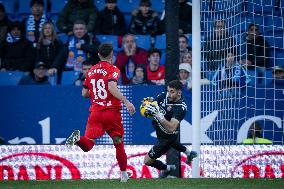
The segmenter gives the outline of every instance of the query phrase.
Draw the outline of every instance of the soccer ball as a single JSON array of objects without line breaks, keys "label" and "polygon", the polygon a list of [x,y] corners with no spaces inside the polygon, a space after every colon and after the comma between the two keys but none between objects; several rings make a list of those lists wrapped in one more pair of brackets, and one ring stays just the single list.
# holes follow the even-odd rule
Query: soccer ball
[{"label": "soccer ball", "polygon": [[146,107],[145,106],[149,104],[154,103],[148,100],[144,100],[140,106],[140,112],[143,117],[148,118],[152,118],[153,116],[150,112],[146,111]]}]

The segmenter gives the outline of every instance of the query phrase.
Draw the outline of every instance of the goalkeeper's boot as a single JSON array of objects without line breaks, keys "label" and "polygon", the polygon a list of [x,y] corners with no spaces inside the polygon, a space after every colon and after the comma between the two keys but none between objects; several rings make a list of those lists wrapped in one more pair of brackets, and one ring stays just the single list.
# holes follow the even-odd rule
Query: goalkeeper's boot
[{"label": "goalkeeper's boot", "polygon": [[77,143],[80,139],[80,131],[78,130],[74,130],[76,131],[73,131],[69,138],[67,138],[65,145],[69,146],[70,147],[76,144],[76,141]]},{"label": "goalkeeper's boot", "polygon": [[126,171],[122,171],[121,173],[121,177],[120,182],[127,182],[129,179],[128,173]]},{"label": "goalkeeper's boot", "polygon": [[172,171],[176,170],[176,166],[174,165],[167,165],[170,167],[166,170],[161,170],[159,176],[159,178],[166,178]]},{"label": "goalkeeper's boot", "polygon": [[188,156],[187,155],[186,163],[189,164],[193,161],[192,160],[198,156],[197,152],[193,151],[192,150]]}]

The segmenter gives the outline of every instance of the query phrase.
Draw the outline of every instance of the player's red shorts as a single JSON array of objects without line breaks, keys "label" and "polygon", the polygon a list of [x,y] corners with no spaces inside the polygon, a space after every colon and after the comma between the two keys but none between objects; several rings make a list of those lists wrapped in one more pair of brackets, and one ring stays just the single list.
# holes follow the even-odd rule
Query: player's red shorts
[{"label": "player's red shorts", "polygon": [[115,136],[120,136],[121,138],[124,134],[124,129],[122,124],[122,120],[120,110],[116,109],[107,109],[103,110],[97,111],[92,111],[89,116],[85,132],[85,136],[89,138],[94,139],[101,137],[105,132],[112,138]]}]

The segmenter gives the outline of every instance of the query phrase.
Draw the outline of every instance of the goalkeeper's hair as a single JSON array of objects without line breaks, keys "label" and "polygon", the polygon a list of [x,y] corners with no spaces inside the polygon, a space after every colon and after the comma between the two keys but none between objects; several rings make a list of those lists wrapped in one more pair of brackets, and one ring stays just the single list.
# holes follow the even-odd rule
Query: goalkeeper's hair
[{"label": "goalkeeper's hair", "polygon": [[182,90],[183,86],[181,82],[178,80],[173,80],[169,82],[167,86],[171,88],[173,88],[177,90]]},{"label": "goalkeeper's hair", "polygon": [[104,43],[100,45],[98,53],[99,53],[99,54],[102,58],[106,58],[110,56],[112,51],[113,51],[113,47],[111,43]]}]

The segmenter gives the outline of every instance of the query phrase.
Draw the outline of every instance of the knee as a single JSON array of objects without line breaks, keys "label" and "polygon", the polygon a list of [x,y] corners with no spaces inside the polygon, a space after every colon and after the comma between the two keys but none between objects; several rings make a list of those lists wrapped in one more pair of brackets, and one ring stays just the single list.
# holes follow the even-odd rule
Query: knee
[{"label": "knee", "polygon": [[113,142],[114,145],[122,143],[122,138],[118,136],[116,136],[112,138]]},{"label": "knee", "polygon": [[155,160],[156,159],[151,159],[147,153],[144,158],[144,164],[147,165],[151,165]]}]

